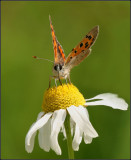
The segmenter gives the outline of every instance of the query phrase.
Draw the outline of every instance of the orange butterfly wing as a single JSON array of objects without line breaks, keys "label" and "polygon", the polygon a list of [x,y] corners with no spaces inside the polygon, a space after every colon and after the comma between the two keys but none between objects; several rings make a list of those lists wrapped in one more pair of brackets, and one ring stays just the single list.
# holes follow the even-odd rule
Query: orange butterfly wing
[{"label": "orange butterfly wing", "polygon": [[93,45],[97,37],[99,30],[99,26],[97,26],[93,28],[78,45],[74,48],[73,49],[72,51],[68,56],[65,62],[65,65],[71,65],[72,67],[79,64],[82,61],[88,56],[91,50],[92,49],[90,49],[92,45]]},{"label": "orange butterfly wing", "polygon": [[51,17],[49,16],[51,30],[53,42],[54,51],[54,55],[55,63],[58,63],[63,65],[65,61],[65,55],[63,50],[55,35],[55,34],[51,20]]},{"label": "orange butterfly wing", "polygon": [[73,68],[73,67],[78,65],[79,64],[90,54],[91,50],[92,49],[86,49],[88,50],[84,50],[79,54],[71,59],[65,66],[69,67],[70,69]]}]

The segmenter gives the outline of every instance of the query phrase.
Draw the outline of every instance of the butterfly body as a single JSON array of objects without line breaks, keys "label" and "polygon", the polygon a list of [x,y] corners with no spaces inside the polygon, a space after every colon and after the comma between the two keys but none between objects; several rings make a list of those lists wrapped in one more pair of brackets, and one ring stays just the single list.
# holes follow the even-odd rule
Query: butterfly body
[{"label": "butterfly body", "polygon": [[[60,78],[61,79],[68,79],[70,83],[70,72],[73,67],[76,66],[82,62],[91,52],[91,47],[94,43],[97,37],[99,30],[99,26],[94,27],[82,40],[75,48],[73,48],[69,55],[68,55],[66,59],[63,49],[62,48],[62,47],[58,41],[55,35],[55,34],[51,20],[50,16],[49,18],[50,20],[50,24],[52,36],[53,41],[54,53],[54,60],[53,71],[53,75],[50,77],[53,78],[56,80],[59,80],[61,84]],[[50,87],[50,84],[49,85]]]}]

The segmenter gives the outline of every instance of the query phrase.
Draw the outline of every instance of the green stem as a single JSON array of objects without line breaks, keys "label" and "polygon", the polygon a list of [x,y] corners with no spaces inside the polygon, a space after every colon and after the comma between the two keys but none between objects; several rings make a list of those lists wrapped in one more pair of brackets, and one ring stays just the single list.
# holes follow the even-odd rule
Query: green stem
[{"label": "green stem", "polygon": [[71,133],[70,120],[70,116],[67,112],[67,114],[64,125],[65,125],[65,129],[67,138],[67,142],[68,152],[69,159],[74,159],[74,152],[72,146],[72,140]]}]

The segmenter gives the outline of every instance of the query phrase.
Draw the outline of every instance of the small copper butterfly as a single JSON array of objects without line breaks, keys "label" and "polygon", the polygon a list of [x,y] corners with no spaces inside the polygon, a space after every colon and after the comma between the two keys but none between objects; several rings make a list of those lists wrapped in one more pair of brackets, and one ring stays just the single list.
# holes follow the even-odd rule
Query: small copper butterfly
[{"label": "small copper butterfly", "polygon": [[[51,19],[51,17],[49,16],[51,31],[53,41],[54,55],[53,75],[51,77],[50,75],[49,86],[50,87],[52,77],[53,78],[54,78],[56,84],[56,80],[59,80],[60,84],[62,84],[61,81],[61,79],[65,79],[67,83],[67,78],[71,84],[70,76],[70,72],[73,67],[76,66],[82,62],[91,52],[91,48],[95,41],[98,35],[99,30],[99,26],[96,26],[87,34],[86,35],[75,48],[72,49],[72,50],[66,58],[63,50],[62,47],[58,41],[55,35],[55,31],[54,31]],[[35,55],[34,58],[36,58]],[[56,85],[57,87],[57,84]]]}]

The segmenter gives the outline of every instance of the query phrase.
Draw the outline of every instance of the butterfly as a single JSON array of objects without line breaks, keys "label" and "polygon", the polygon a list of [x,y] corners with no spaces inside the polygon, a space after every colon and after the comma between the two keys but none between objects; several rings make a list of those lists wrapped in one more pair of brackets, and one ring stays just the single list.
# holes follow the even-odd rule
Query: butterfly
[{"label": "butterfly", "polygon": [[99,26],[96,26],[87,34],[86,35],[75,48],[72,49],[72,50],[66,58],[63,50],[62,47],[58,41],[55,35],[55,32],[52,23],[50,15],[49,18],[51,30],[52,38],[53,41],[54,55],[53,75],[50,77],[49,86],[50,88],[51,79],[54,78],[56,84],[56,80],[59,80],[60,84],[62,84],[61,81],[61,79],[65,79],[67,83],[67,78],[71,84],[70,76],[70,72],[73,67],[76,66],[82,62],[91,52],[91,48],[95,41],[98,35],[99,30]]},{"label": "butterfly", "polygon": [[[56,86],[57,86],[56,80],[57,81],[58,79],[61,85],[62,85],[61,79],[65,79],[67,84],[67,78],[69,82],[70,83],[71,83],[70,76],[70,72],[73,67],[76,66],[82,62],[91,52],[91,48],[94,43],[95,42],[99,32],[99,26],[96,26],[87,34],[86,35],[75,48],[72,49],[72,50],[66,58],[63,50],[62,47],[58,41],[55,35],[55,32],[52,23],[50,15],[49,17],[50,25],[52,38],[53,42],[54,53],[53,72],[52,70],[53,74],[54,75],[50,76],[49,83],[49,89],[51,84],[51,79],[54,78]],[[38,59],[44,59],[42,58],[38,58],[35,56],[32,57]],[[45,59],[43,60],[47,60],[49,61],[51,60]]]}]

